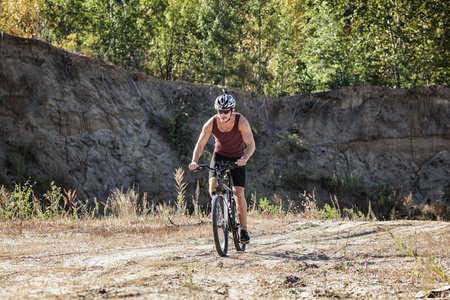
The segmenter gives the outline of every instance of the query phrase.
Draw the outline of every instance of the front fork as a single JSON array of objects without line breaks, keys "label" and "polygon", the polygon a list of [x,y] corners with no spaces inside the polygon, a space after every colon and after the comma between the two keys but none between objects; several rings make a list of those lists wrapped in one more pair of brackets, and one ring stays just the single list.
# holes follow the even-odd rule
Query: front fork
[{"label": "front fork", "polygon": [[228,212],[229,206],[228,193],[224,193],[223,196],[224,203],[223,210],[223,222],[226,229],[228,226],[228,221],[229,223],[228,216],[229,218]]},{"label": "front fork", "polygon": [[[223,210],[223,224],[224,228],[227,228],[228,226],[229,221],[229,217],[228,213],[230,205],[228,193],[226,191],[221,194],[224,201],[222,208]],[[218,195],[220,196],[220,193],[217,193],[217,191],[214,191],[212,192],[213,198]]]}]

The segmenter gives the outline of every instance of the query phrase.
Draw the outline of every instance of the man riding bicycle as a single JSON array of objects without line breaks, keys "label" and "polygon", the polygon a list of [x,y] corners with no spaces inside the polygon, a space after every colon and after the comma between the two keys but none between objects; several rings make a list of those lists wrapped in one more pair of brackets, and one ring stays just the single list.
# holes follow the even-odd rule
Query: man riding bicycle
[{"label": "man riding bicycle", "polygon": [[[215,107],[217,114],[210,118],[204,125],[201,132],[193,153],[192,161],[189,166],[190,171],[197,169],[199,159],[203,152],[204,148],[212,133],[215,138],[215,148],[210,164],[213,169],[218,161],[231,161],[236,162],[239,167],[231,170],[231,175],[233,182],[233,193],[236,201],[238,214],[241,227],[240,241],[244,244],[249,243],[250,239],[247,229],[247,204],[244,192],[246,175],[245,170],[245,166],[248,160],[255,151],[255,144],[252,132],[248,121],[240,114],[234,112],[235,108],[235,99],[230,95],[224,94],[217,97],[215,101]],[[217,178],[215,172],[209,171],[209,192],[212,197],[217,185]]]}]

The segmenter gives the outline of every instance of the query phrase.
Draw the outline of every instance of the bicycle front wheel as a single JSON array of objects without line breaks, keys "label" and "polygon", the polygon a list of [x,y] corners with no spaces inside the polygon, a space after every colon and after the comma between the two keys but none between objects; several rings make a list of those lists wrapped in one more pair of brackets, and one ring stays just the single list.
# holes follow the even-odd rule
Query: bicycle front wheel
[{"label": "bicycle front wheel", "polygon": [[236,251],[245,251],[245,244],[241,244],[240,241],[240,237],[239,232],[240,226],[236,207],[236,203],[234,198],[232,198],[231,209],[230,215],[231,219],[229,223],[230,223],[230,230],[232,230],[232,236]]},{"label": "bicycle front wheel", "polygon": [[225,205],[224,200],[222,196],[217,195],[213,198],[212,205],[212,222],[214,239],[215,245],[217,252],[220,256],[226,256],[228,248],[228,235],[227,216],[224,209]]}]

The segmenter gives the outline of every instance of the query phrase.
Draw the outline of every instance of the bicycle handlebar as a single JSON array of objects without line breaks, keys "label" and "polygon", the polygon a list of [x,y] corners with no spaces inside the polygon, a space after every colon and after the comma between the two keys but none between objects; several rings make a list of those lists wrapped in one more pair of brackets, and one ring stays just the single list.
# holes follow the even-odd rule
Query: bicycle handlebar
[{"label": "bicycle handlebar", "polygon": [[218,166],[212,168],[208,165],[198,165],[196,169],[196,170],[200,170],[207,169],[214,171],[223,171],[228,169],[230,170],[235,168],[242,167],[237,165],[237,162],[221,161],[222,162],[218,162]]}]

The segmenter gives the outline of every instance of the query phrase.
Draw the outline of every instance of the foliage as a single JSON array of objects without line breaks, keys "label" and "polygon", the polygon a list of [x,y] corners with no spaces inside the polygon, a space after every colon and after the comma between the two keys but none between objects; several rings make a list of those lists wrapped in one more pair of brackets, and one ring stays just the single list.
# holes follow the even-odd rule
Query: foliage
[{"label": "foliage", "polygon": [[366,196],[368,193],[366,186],[365,180],[359,175],[357,171],[353,171],[348,174],[342,174],[339,179],[334,173],[332,179],[332,187],[336,193],[362,198]]},{"label": "foliage", "polygon": [[50,185],[51,190],[46,192],[43,196],[43,198],[48,201],[47,202],[48,204],[44,214],[45,217],[48,218],[59,216],[63,209],[60,202],[61,202],[62,198],[61,188],[55,185],[56,184],[52,181]]},{"label": "foliage", "polygon": [[270,204],[270,200],[266,197],[264,199],[260,199],[258,206],[261,210],[261,213],[276,214],[280,214],[282,211],[282,205],[280,204],[278,205],[274,204]]},{"label": "foliage", "polygon": [[[76,192],[71,190],[61,193],[61,188],[51,181],[50,188],[44,195],[42,199],[37,198],[33,191],[34,184],[27,182],[23,184],[15,184],[15,191],[9,192],[4,187],[0,187],[0,219],[7,220],[52,219],[104,218],[113,217],[134,219],[151,214],[156,215],[173,223],[169,217],[173,215],[202,218],[208,214],[208,206],[200,206],[199,201],[200,191],[207,193],[207,185],[201,187],[198,182],[195,194],[192,198],[192,210],[188,209],[188,204],[185,197],[187,184],[184,180],[184,172],[182,168],[177,168],[174,173],[175,185],[175,201],[167,201],[157,204],[147,199],[147,193],[140,194],[135,187],[125,190],[116,188],[112,190],[105,203],[99,201],[94,197],[93,202],[86,200],[84,202],[77,199]],[[321,220],[354,220],[373,221],[377,220],[370,201],[366,216],[355,207],[350,209],[345,207],[341,210],[337,196],[330,196],[331,204],[325,203],[322,208],[318,207],[315,191],[311,194],[305,191],[300,195],[301,209],[300,214],[303,218]],[[248,203],[250,207],[249,213],[253,214],[274,215],[287,215],[299,213],[293,200],[288,197],[287,201],[275,194],[271,198],[265,197],[257,201],[256,193],[252,193]],[[404,207],[392,208],[391,219],[400,217],[399,212],[403,210],[407,211],[411,208],[407,204],[409,198],[405,198],[403,202]],[[209,194],[204,196],[209,204],[210,200]],[[425,209],[419,217],[425,219]]]},{"label": "foliage", "polygon": [[449,2],[411,0],[381,1],[365,1],[356,0],[347,2],[344,6],[353,20],[351,24],[353,28],[350,36],[362,46],[357,48],[358,63],[362,66],[361,73],[364,82],[373,84],[400,87],[409,87],[431,83],[449,85],[449,68],[450,42],[448,34],[448,26],[450,18],[448,13],[450,6]]},{"label": "foliage", "polygon": [[324,208],[319,211],[319,214],[325,219],[339,219],[340,215],[338,210],[334,207],[331,207],[327,202],[324,206]]},{"label": "foliage", "polygon": [[42,18],[41,9],[45,7],[44,0],[2,0],[0,3],[0,28],[2,32],[4,31],[10,34],[16,35],[28,38],[37,37],[41,29]]},{"label": "foliage", "polygon": [[381,180],[376,183],[376,188],[372,195],[374,211],[377,211],[381,219],[395,219],[398,217],[395,216],[397,204],[398,201],[396,192],[389,183],[389,182],[385,180]]},{"label": "foliage", "polygon": [[0,27],[4,32],[25,37],[37,37],[72,51],[77,51],[127,68],[146,72],[158,78],[235,86],[254,93],[278,96],[334,89],[348,85],[367,84],[394,87],[409,87],[428,84],[450,85],[450,41],[448,27],[450,18],[448,1],[420,0],[373,1],[361,0],[251,0],[247,1],[215,0],[110,0],[106,1],[96,0],[3,0],[0,4]]},{"label": "foliage", "polygon": [[33,217],[33,206],[32,197],[33,191],[32,189],[33,185],[28,181],[23,184],[15,184],[14,192],[9,193],[2,193],[7,196],[7,198],[4,204],[4,207],[0,207],[0,216],[6,219],[29,219]]},{"label": "foliage", "polygon": [[352,72],[355,66],[351,56],[348,41],[348,35],[346,25],[347,17],[345,17],[342,10],[333,5],[332,1],[311,1],[305,4],[305,15],[306,21],[302,27],[302,31],[305,41],[303,45],[303,50],[300,56],[304,66],[304,70],[315,90],[329,90],[338,88],[344,86],[358,84],[357,78],[353,78]]},{"label": "foliage", "polygon": [[277,151],[281,157],[286,158],[290,155],[298,158],[298,157],[302,158],[308,151],[307,144],[299,138],[298,134],[294,133],[290,133],[286,131],[280,135],[281,139],[277,146]]},{"label": "foliage", "polygon": [[194,110],[190,105],[181,99],[173,104],[177,106],[173,109],[172,109],[169,116],[162,119],[161,122],[157,122],[156,124],[164,134],[165,137],[172,147],[177,153],[179,157],[182,162],[186,162],[191,159],[189,158],[191,146],[190,148],[189,145],[191,142],[191,136],[192,132],[187,121],[193,114]]}]

